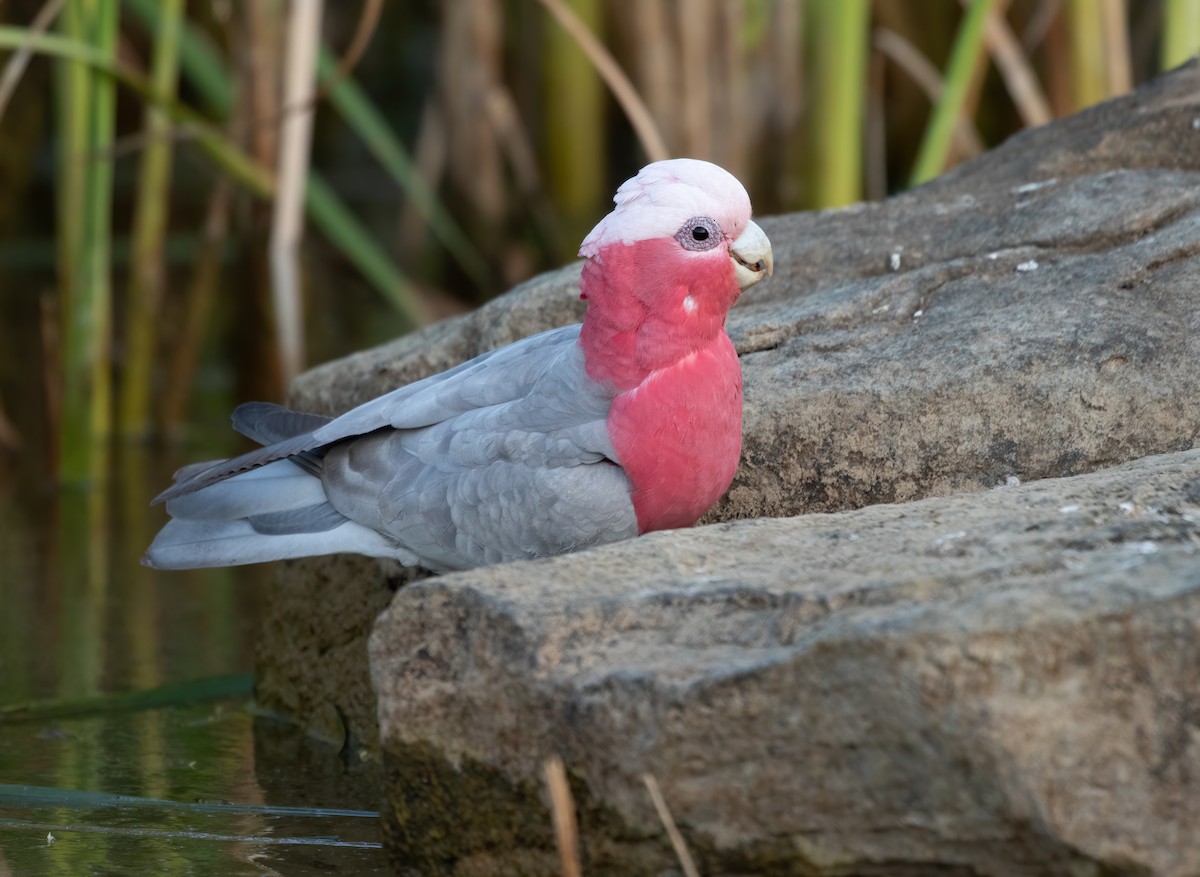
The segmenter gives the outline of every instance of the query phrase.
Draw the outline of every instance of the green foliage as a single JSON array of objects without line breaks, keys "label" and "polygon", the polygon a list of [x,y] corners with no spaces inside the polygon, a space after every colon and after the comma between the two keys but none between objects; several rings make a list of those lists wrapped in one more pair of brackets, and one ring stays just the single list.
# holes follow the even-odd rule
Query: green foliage
[{"label": "green foliage", "polygon": [[956,37],[940,95],[922,141],[920,150],[910,181],[911,185],[918,185],[940,174],[946,163],[954,130],[961,116],[972,77],[983,51],[984,26],[995,5],[994,0],[972,0]]},{"label": "green foliage", "polygon": [[813,164],[811,180],[813,207],[841,206],[861,200],[862,191],[863,124],[866,93],[866,69],[869,41],[870,3],[866,0],[811,0],[808,4],[813,78],[821,86],[814,91],[811,123]]},{"label": "green foliage", "polygon": [[[110,354],[112,313],[110,264],[112,167],[105,155],[112,145],[115,126],[115,83],[101,71],[76,61],[60,61],[59,116],[63,136],[60,141],[59,242],[62,336],[62,406],[59,441],[61,478],[72,483],[102,477],[107,470],[106,444],[112,423]],[[117,0],[69,0],[62,15],[62,28],[68,37],[92,46],[97,56],[108,61],[114,57],[117,33]]]}]

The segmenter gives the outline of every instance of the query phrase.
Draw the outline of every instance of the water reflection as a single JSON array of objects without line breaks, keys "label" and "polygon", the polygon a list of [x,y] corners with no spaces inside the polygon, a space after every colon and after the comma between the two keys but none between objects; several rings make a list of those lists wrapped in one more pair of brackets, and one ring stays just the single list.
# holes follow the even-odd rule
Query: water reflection
[{"label": "water reflection", "polygon": [[[327,749],[304,756],[305,743],[288,742],[294,733],[256,717],[248,697],[194,704],[198,689],[187,681],[251,672],[262,585],[271,568],[166,573],[143,568],[137,561],[165,514],[146,503],[179,461],[123,449],[113,479],[105,489],[60,493],[25,483],[0,487],[0,710],[33,702],[75,707],[71,714],[0,715],[0,875],[107,872],[256,874],[373,873],[382,867],[377,817],[307,809],[371,810],[377,805],[373,789],[347,776]],[[127,702],[91,698],[151,688],[166,692],[170,707],[132,710]],[[221,801],[238,807],[211,807]]]}]

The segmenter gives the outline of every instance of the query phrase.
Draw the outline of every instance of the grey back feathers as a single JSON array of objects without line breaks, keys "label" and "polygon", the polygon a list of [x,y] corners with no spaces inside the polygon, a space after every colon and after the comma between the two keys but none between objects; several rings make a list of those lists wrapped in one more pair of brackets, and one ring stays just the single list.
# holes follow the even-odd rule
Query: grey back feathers
[{"label": "grey back feathers", "polygon": [[146,554],[146,564],[170,568],[227,565],[342,551],[389,557],[441,571],[505,560],[550,555],[637,534],[628,481],[615,456],[605,423],[613,394],[586,377],[576,325],[534,336],[373,400],[333,419],[259,402],[241,406],[232,415],[236,430],[266,446],[232,460],[181,470],[174,485],[161,495],[172,518]]}]

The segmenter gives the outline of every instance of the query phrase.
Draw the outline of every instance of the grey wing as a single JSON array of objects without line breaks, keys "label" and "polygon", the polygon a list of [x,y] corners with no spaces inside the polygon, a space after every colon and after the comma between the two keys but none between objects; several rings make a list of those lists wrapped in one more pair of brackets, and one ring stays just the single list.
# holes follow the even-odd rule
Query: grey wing
[{"label": "grey wing", "polygon": [[497,561],[552,555],[637,535],[637,525],[628,479],[616,462],[605,422],[611,398],[585,376],[580,349],[573,344],[559,351],[529,393],[519,398],[466,411],[421,429],[384,430],[334,445],[323,459],[322,478],[329,502],[345,516],[389,536],[435,569],[459,569]]},{"label": "grey wing", "polygon": [[[152,501],[158,503],[187,495],[230,477],[282,459],[297,457],[350,437],[364,435],[385,427],[412,429],[430,425],[476,408],[503,403],[527,394],[544,373],[547,363],[577,347],[580,325],[573,325],[543,332],[494,351],[488,352],[446,371],[405,386],[367,402],[332,420],[315,415],[298,415],[293,421],[271,411],[278,407],[254,402],[238,408],[233,417],[236,430],[255,439],[273,443],[230,460],[220,461],[203,469],[177,473],[176,482]],[[271,424],[260,429],[255,422],[259,414],[267,413]],[[304,428],[303,432],[284,434],[291,428]]]}]

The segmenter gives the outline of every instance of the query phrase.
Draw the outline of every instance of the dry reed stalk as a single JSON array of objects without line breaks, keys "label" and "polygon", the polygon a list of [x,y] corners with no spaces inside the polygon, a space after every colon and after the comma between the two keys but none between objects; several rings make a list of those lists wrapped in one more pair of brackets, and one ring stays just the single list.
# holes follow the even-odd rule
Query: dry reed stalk
[{"label": "dry reed stalk", "polygon": [[885,88],[887,59],[883,52],[875,51],[871,54],[868,73],[868,92],[867,96],[865,193],[868,200],[883,200],[887,195],[887,157]]},{"label": "dry reed stalk", "polygon": [[[34,53],[33,49],[28,46],[13,52],[4,66],[0,79],[0,119],[2,119],[8,104]],[[40,9],[28,28],[30,34],[44,33],[54,22],[65,4],[66,0],[50,0]]]},{"label": "dry reed stalk", "polygon": [[1002,14],[994,10],[985,24],[985,44],[1005,83],[1008,92],[1025,126],[1032,127],[1048,123],[1053,117],[1048,100],[1020,43]]},{"label": "dry reed stalk", "polygon": [[643,779],[659,817],[668,835],[686,877],[699,877],[699,873],[682,836],[665,801],[655,777],[649,773],[644,773]]},{"label": "dry reed stalk", "polygon": [[1070,38],[1064,15],[1059,14],[1052,19],[1040,43],[1042,78],[1052,113],[1056,118],[1071,114],[1076,110],[1075,88],[1073,80]]},{"label": "dry reed stalk", "polygon": [[[906,73],[934,105],[937,101],[943,89],[943,80],[940,72],[914,45],[902,36],[887,28],[876,28],[872,38],[872,46]],[[957,154],[969,157],[980,154],[984,148],[982,139],[969,119],[960,116],[954,130],[953,148]]]},{"label": "dry reed stalk", "polygon": [[227,237],[233,186],[228,178],[222,177],[217,180],[208,204],[202,234],[201,248],[195,263],[195,269],[185,295],[183,315],[176,321],[178,328],[174,338],[158,415],[158,430],[161,435],[173,436],[183,424],[203,340],[221,272],[221,253]]},{"label": "dry reed stalk", "polygon": [[491,232],[503,222],[507,208],[505,180],[497,133],[488,122],[486,103],[493,87],[502,80],[503,36],[503,12],[500,5],[489,0],[450,0],[442,5],[443,19],[438,76],[446,134],[447,171],[459,194],[470,204],[482,227],[473,230],[491,239]]},{"label": "dry reed stalk", "polygon": [[1062,0],[1040,0],[1021,35],[1020,41],[1025,54],[1031,56],[1047,37],[1059,15]]},{"label": "dry reed stalk", "polygon": [[705,159],[713,157],[711,108],[713,103],[711,74],[714,37],[713,20],[715,11],[711,0],[687,0],[675,4],[676,28],[679,35],[679,70],[682,74],[677,77],[676,103],[681,121],[681,154]]},{"label": "dry reed stalk", "polygon": [[8,417],[5,411],[2,398],[0,400],[0,447],[12,451],[19,450],[22,444],[20,436],[14,425]]},{"label": "dry reed stalk", "polygon": [[557,755],[547,759],[544,765],[544,777],[551,800],[555,839],[562,866],[563,877],[582,877],[582,871],[579,850],[579,838],[575,807],[562,760]]},{"label": "dry reed stalk", "polygon": [[1126,0],[1098,0],[1101,5],[1100,13],[1104,33],[1108,97],[1114,97],[1128,93],[1133,87],[1132,65]]},{"label": "dry reed stalk", "polygon": [[304,360],[304,324],[301,287],[300,254],[314,110],[311,104],[316,91],[317,63],[323,0],[293,0],[288,15],[284,80],[283,116],[280,133],[277,179],[269,247],[276,336],[280,359],[280,372],[284,383],[289,384],[302,369]]},{"label": "dry reed stalk", "polygon": [[668,25],[668,12],[666,0],[645,0],[623,8],[627,10],[630,26],[628,38],[634,56],[638,90],[666,143],[681,143],[681,134],[676,113],[676,95],[675,74],[679,66],[678,47]]},{"label": "dry reed stalk", "polygon": [[712,79],[712,104],[708,115],[711,132],[713,160],[741,179],[745,179],[749,171],[749,143],[753,132],[761,128],[760,97],[748,95],[748,61],[745,39],[745,3],[741,0],[729,0],[714,7],[713,30],[716,44],[714,53],[716,64],[710,66],[716,75]]},{"label": "dry reed stalk", "polygon": [[[447,138],[442,102],[434,97],[425,102],[417,129],[417,138],[413,153],[414,172],[423,182],[428,191],[436,192],[446,172]],[[411,259],[415,257],[425,237],[428,226],[421,212],[411,199],[405,199],[401,206],[397,235],[398,244],[401,254]]]},{"label": "dry reed stalk", "polygon": [[[260,123],[265,119],[280,119],[282,90],[283,20],[276,12],[274,0],[246,0],[234,7],[238,17],[227,28],[239,78],[235,91],[237,96],[229,127],[257,167],[273,170],[279,154],[279,125]],[[270,204],[240,197],[232,214],[237,223],[236,234],[249,242],[240,252],[238,272],[244,279],[240,286],[246,291],[234,304],[235,322],[230,331],[234,354],[238,357],[236,394],[242,398],[281,399],[285,389],[280,368],[270,297],[272,286],[265,245],[270,226]]]},{"label": "dry reed stalk", "polygon": [[[572,256],[582,235],[569,232],[565,241],[562,219],[553,209],[547,198],[536,154],[529,136],[521,121],[514,98],[506,87],[497,84],[491,91],[485,104],[485,110],[491,125],[496,132],[501,150],[513,171],[513,175],[522,200],[530,211],[550,252],[565,252]],[[525,248],[515,244],[502,253],[501,280],[505,286],[511,286],[529,277],[534,271]]]},{"label": "dry reed stalk", "polygon": [[984,24],[998,0],[971,0],[958,26],[943,80],[943,85],[922,137],[921,143],[910,179],[910,184],[917,185],[935,177],[945,169],[955,131],[961,124],[971,90],[971,81],[975,76],[981,56],[986,57],[983,47]]},{"label": "dry reed stalk", "polygon": [[339,60],[336,74],[323,86],[322,93],[328,92],[340,81],[350,75],[362,58],[377,29],[384,6],[384,0],[365,0],[353,36]]},{"label": "dry reed stalk", "polygon": [[[960,113],[960,118],[975,119],[978,114],[984,83],[992,60],[986,45],[987,22],[1006,18],[1011,0],[994,0],[985,17],[981,28],[980,49],[977,53]],[[960,0],[960,4],[963,8],[964,16],[970,12],[971,0]],[[956,163],[962,159],[954,154],[952,150],[948,165]]]},{"label": "dry reed stalk", "polygon": [[[159,106],[148,103],[144,109],[143,135],[147,144],[139,162],[137,190],[131,234],[131,263],[126,294],[124,337],[125,356],[121,374],[118,422],[121,432],[128,436],[143,437],[151,427],[151,393],[159,336],[160,313],[165,281],[165,243],[169,225],[172,154],[169,118]],[[184,0],[165,0],[160,5],[160,17],[155,29],[151,82],[158,97],[168,101],[176,96],[184,9]]]},{"label": "dry reed stalk", "polygon": [[43,291],[39,297],[39,334],[43,355],[42,379],[45,402],[47,429],[47,456],[50,461],[60,460],[61,446],[62,393],[63,389],[62,368],[62,319],[59,313],[59,298],[49,291]]},{"label": "dry reed stalk", "polygon": [[630,122],[648,159],[654,161],[669,158],[670,154],[654,120],[642,99],[611,53],[599,41],[562,0],[538,0],[541,4],[576,41],[595,66],[598,72],[610,89]]},{"label": "dry reed stalk", "polygon": [[804,6],[802,0],[778,0],[770,8],[763,63],[769,98],[764,103],[763,129],[760,136],[768,148],[766,154],[772,157],[767,172],[774,188],[775,208],[797,204],[802,199],[804,172],[804,133],[801,126],[807,95],[805,90],[803,30]]}]

